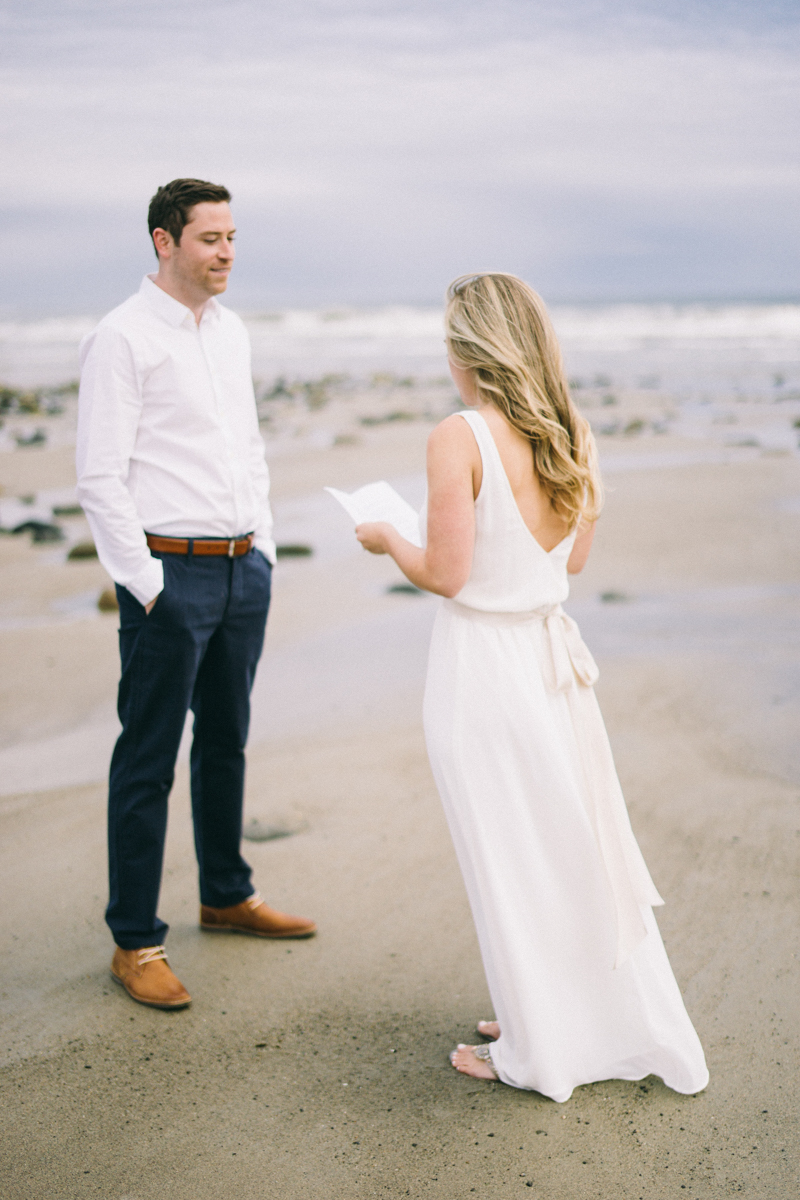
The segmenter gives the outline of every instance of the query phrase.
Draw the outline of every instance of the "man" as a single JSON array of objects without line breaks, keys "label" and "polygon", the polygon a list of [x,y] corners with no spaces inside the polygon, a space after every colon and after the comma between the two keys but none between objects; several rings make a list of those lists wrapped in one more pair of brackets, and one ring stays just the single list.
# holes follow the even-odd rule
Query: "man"
[{"label": "man", "polygon": [[110,971],[136,1001],[158,1008],[185,1008],[191,997],[169,967],[163,945],[168,927],[157,916],[169,793],[187,710],[195,713],[191,768],[192,815],[199,871],[201,928],[271,937],[307,937],[316,932],[314,923],[271,910],[253,889],[250,868],[240,854],[244,774],[250,691],[262,648],[275,554],[269,498],[269,477],[256,416],[247,333],[241,320],[214,298],[225,290],[234,259],[234,227],[226,188],[197,180],[180,178],[159,189],[149,205],[149,228],[158,259],[158,273],[145,277],[138,293],[105,317],[82,345],[77,459],[79,497],[92,529],[100,560],[115,581],[120,608],[121,677],[118,706],[122,729],[111,762],[108,824],[110,897],[106,918],[117,946]]}]

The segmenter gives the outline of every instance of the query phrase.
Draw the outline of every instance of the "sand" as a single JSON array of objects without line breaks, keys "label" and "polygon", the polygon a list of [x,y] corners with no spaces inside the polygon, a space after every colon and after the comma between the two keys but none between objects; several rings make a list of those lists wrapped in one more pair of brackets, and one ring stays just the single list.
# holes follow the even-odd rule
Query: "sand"
[{"label": "sand", "polygon": [[[797,458],[744,447],[722,458],[695,440],[601,437],[611,491],[589,566],[574,586],[571,606],[601,667],[599,694],[638,837],[666,906],[657,914],[679,982],[707,1053],[712,1083],[699,1097],[678,1097],[655,1079],[584,1086],[565,1104],[456,1075],[446,1052],[491,1012],[465,896],[426,760],[419,716],[426,636],[436,601],[385,591],[399,576],[392,564],[345,548],[279,564],[266,653],[257,686],[248,780],[248,816],[305,820],[306,833],[246,846],[257,884],[273,904],[317,918],[319,938],[291,945],[200,933],[185,764],[179,767],[172,803],[162,902],[172,963],[195,1000],[185,1012],[166,1014],[138,1007],[109,980],[110,939],[103,922],[105,879],[103,755],[113,732],[117,624],[113,615],[92,616],[86,603],[106,582],[98,563],[63,563],[53,549],[2,538],[0,760],[24,782],[46,773],[48,788],[17,787],[0,797],[2,926],[2,1195],[10,1200],[157,1200],[327,1200],[414,1196],[453,1200],[521,1196],[550,1200],[703,1200],[730,1195],[776,1199],[795,1195],[798,1104],[796,910],[798,820],[798,495]],[[322,484],[351,488],[378,477],[415,482],[430,424],[418,419],[365,430],[357,443],[277,453],[272,465],[277,508],[300,529]],[[0,479],[8,495],[70,485],[69,455],[33,448],[0,456]]]}]

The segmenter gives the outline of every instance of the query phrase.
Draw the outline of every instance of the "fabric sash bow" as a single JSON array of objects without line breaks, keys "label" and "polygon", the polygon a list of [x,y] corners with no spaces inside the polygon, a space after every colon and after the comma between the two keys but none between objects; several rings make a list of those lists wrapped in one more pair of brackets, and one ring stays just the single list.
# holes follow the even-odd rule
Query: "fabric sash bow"
[{"label": "fabric sash bow", "polygon": [[576,623],[558,605],[548,610],[536,612],[543,620],[549,660],[546,682],[550,690],[556,692],[567,691],[576,677],[582,685],[592,687],[599,677],[599,670],[589,650],[583,641]]}]

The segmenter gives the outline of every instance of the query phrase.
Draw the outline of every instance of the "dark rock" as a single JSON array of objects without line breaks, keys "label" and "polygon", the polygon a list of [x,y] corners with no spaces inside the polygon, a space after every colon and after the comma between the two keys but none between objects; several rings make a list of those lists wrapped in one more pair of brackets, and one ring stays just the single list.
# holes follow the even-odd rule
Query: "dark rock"
[{"label": "dark rock", "polygon": [[316,381],[305,383],[303,389],[305,393],[306,402],[310,410],[317,410],[325,406],[328,402],[329,397],[323,383]]},{"label": "dark rock", "polygon": [[100,612],[119,612],[119,605],[115,589],[112,587],[103,590],[98,598],[97,605]]},{"label": "dark rock", "polygon": [[98,557],[97,551],[93,541],[81,541],[72,546],[68,553],[67,558],[72,561],[76,560],[95,559]]},{"label": "dark rock", "polygon": [[308,829],[308,822],[304,819],[293,816],[288,817],[275,815],[264,819],[252,818],[243,826],[242,836],[245,840],[256,842],[275,840],[295,835]]},{"label": "dark rock", "polygon": [[287,384],[287,380],[283,377],[278,377],[275,381],[272,388],[264,397],[265,399],[292,398],[293,392]]},{"label": "dark rock", "polygon": [[31,533],[33,543],[56,543],[64,540],[64,533],[58,525],[50,524],[35,520],[30,520],[20,524],[12,530],[13,534]]},{"label": "dark rock", "polygon": [[47,438],[45,431],[38,428],[35,432],[27,436],[19,434],[15,436],[16,445],[21,448],[42,445],[46,442]]},{"label": "dark rock", "polygon": [[388,594],[405,594],[422,596],[426,594],[423,590],[418,588],[410,582],[399,583],[388,586],[386,590]]},{"label": "dark rock", "polygon": [[410,422],[416,419],[415,414],[405,411],[397,410],[383,415],[373,416],[366,416],[359,418],[361,426],[376,426],[389,423],[400,422]]}]

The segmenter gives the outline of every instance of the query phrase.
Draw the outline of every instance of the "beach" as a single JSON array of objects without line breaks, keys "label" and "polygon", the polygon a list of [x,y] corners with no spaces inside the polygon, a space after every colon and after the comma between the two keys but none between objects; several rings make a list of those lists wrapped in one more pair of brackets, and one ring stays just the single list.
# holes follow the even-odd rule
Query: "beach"
[{"label": "beach", "polygon": [[256,679],[248,760],[246,830],[291,834],[244,843],[256,884],[271,904],[318,920],[318,938],[291,944],[200,933],[188,793],[187,731],[173,791],[161,907],[172,965],[194,998],[190,1010],[166,1014],[135,1005],[109,978],[111,940],[105,925],[105,773],[116,733],[117,615],[97,608],[109,581],[95,558],[67,557],[90,536],[74,500],[74,343],[85,324],[0,332],[6,383],[16,392],[0,431],[0,527],[57,526],[61,540],[35,541],[36,529],[0,535],[0,798],[3,976],[0,994],[3,1195],[13,1199],[213,1200],[234,1194],[254,1200],[533,1196],[541,1200],[788,1197],[797,1190],[797,885],[800,687],[799,306],[687,312],[564,310],[558,319],[576,399],[596,429],[608,496],[588,567],[574,581],[568,605],[601,669],[597,689],[637,837],[665,904],[656,915],[712,1074],[706,1093],[680,1097],[655,1079],[582,1086],[566,1104],[457,1075],[446,1056],[491,1011],[466,898],[426,758],[420,713],[428,637],[438,601],[406,589],[394,563],[360,551],[346,516],[322,490],[387,479],[417,508],[423,499],[426,436],[457,402],[443,369],[435,313],[277,315],[250,318],[259,409],[272,478],[279,558],[265,653]]}]

